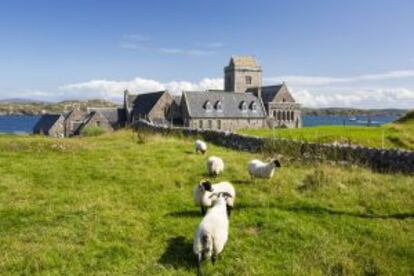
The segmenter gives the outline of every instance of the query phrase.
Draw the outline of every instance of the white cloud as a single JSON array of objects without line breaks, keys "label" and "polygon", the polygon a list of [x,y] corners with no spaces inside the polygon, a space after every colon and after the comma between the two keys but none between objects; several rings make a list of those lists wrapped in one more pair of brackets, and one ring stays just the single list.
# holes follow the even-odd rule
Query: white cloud
[{"label": "white cloud", "polygon": [[283,81],[293,86],[319,86],[335,84],[341,84],[358,82],[362,81],[379,80],[401,79],[404,78],[414,78],[414,70],[400,70],[396,71],[392,71],[383,73],[375,74],[366,74],[357,76],[349,77],[340,77],[318,76],[312,76],[292,75],[278,76],[269,78],[265,78],[265,82],[281,82]]},{"label": "white cloud", "polygon": [[85,82],[64,85],[59,88],[61,96],[66,96],[71,95],[71,97],[86,98],[102,98],[115,101],[120,101],[123,95],[123,91],[127,89],[132,93],[139,93],[164,90],[169,90],[171,93],[176,94],[184,90],[189,91],[202,91],[210,89],[223,89],[223,80],[220,78],[213,79],[209,78],[205,78],[198,82],[178,81],[174,81],[163,83],[154,80],[139,78],[134,78],[136,79],[125,81],[101,80],[93,80]]},{"label": "white cloud", "polygon": [[291,89],[294,96],[303,106],[316,107],[348,107],[371,108],[405,108],[409,109],[414,107],[414,89],[410,89],[401,87],[391,88],[353,88],[333,87],[329,87],[325,89],[314,89],[310,91],[307,89]]}]

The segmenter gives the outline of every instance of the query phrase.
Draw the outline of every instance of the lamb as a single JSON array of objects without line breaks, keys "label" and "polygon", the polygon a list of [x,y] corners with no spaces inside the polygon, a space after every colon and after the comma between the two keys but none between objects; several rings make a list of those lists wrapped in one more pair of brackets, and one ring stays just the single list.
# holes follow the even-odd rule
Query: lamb
[{"label": "lamb", "polygon": [[214,266],[217,257],[222,251],[228,239],[229,220],[226,211],[226,200],[232,196],[228,193],[216,193],[217,199],[214,205],[207,213],[200,223],[196,232],[193,244],[193,251],[197,258],[197,275],[201,275],[201,263],[208,258],[211,258]]},{"label": "lamb", "polygon": [[207,144],[204,142],[200,140],[196,140],[195,143],[195,149],[196,153],[201,152],[203,155],[207,150]]},{"label": "lamb", "polygon": [[259,160],[251,160],[248,164],[248,171],[251,177],[264,178],[268,178],[268,179],[272,178],[273,175],[276,167],[280,168],[281,166],[280,162],[276,159],[272,159],[269,163],[265,163]]},{"label": "lamb", "polygon": [[208,172],[210,175],[217,176],[224,170],[224,163],[222,159],[218,157],[214,156],[212,156],[207,159],[207,164],[206,162]]},{"label": "lamb", "polygon": [[212,206],[217,199],[217,193],[225,192],[231,195],[231,197],[227,197],[226,201],[227,205],[227,212],[229,217],[231,214],[231,210],[233,209],[236,196],[235,190],[232,184],[226,181],[217,183],[218,184],[213,184],[209,181],[203,179],[199,184],[194,186],[193,191],[193,199],[195,204],[201,207],[201,211],[202,215],[205,215],[207,208]]}]

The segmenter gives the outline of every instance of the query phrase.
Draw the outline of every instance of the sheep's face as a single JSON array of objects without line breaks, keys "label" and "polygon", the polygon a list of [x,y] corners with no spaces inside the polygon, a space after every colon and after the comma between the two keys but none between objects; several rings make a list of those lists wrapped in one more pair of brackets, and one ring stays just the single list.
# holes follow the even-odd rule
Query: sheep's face
[{"label": "sheep's face", "polygon": [[276,167],[280,168],[281,166],[281,162],[280,164],[279,160],[275,159],[271,162],[273,162],[275,166]]},{"label": "sheep's face", "polygon": [[207,191],[211,192],[213,191],[211,182],[207,181],[202,181],[199,185],[199,189],[202,191]]}]

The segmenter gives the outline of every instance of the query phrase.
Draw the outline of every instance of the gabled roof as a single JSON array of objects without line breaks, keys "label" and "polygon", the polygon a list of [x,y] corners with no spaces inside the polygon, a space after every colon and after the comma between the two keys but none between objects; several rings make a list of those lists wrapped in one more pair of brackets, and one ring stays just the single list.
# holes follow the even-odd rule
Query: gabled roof
[{"label": "gabled roof", "polygon": [[259,67],[258,63],[255,57],[251,56],[232,56],[229,65],[231,67]]},{"label": "gabled roof", "polygon": [[137,95],[134,101],[133,106],[134,113],[142,114],[146,114],[150,113],[153,108],[158,101],[164,94],[164,93],[168,93],[165,91],[160,91],[156,92],[153,92],[142,94]]},{"label": "gabled roof", "polygon": [[263,102],[263,103],[267,104],[269,102],[287,102],[294,103],[295,101],[293,97],[289,91],[286,85],[283,83],[284,84],[269,86],[265,86],[261,87],[261,95]]},{"label": "gabled roof", "polygon": [[[215,92],[195,92],[187,91],[182,93],[185,100],[185,104],[190,117],[195,118],[262,118],[266,116],[264,108],[261,101],[252,94],[248,93]],[[209,110],[205,108],[207,102],[210,102],[213,108]],[[241,108],[243,102],[247,104],[247,109],[243,111]],[[221,111],[216,108],[217,102],[221,102]],[[257,108],[255,112],[251,108],[254,102]]]},{"label": "gabled roof", "polygon": [[35,132],[41,132],[39,131],[45,132],[49,131],[53,126],[59,119],[62,116],[59,114],[45,114],[41,116],[41,117],[34,127],[33,130]]},{"label": "gabled roof", "polygon": [[125,116],[125,112],[123,108],[107,108],[95,107],[91,107],[93,108],[88,108],[88,112],[100,112],[111,125],[115,125],[124,123],[126,119]]}]

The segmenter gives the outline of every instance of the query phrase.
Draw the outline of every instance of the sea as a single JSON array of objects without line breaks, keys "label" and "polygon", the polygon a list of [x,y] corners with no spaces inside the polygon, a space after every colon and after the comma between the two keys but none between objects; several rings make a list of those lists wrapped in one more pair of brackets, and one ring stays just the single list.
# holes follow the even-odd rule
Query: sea
[{"label": "sea", "polygon": [[[344,125],[377,126],[391,122],[399,118],[397,116],[387,115],[366,116],[362,115],[358,116],[330,115],[320,115],[318,116],[303,116],[303,126],[307,127],[323,125]],[[40,118],[40,116],[16,115],[5,115],[0,117],[0,133],[27,134],[32,132],[33,128],[37,122]]]}]

